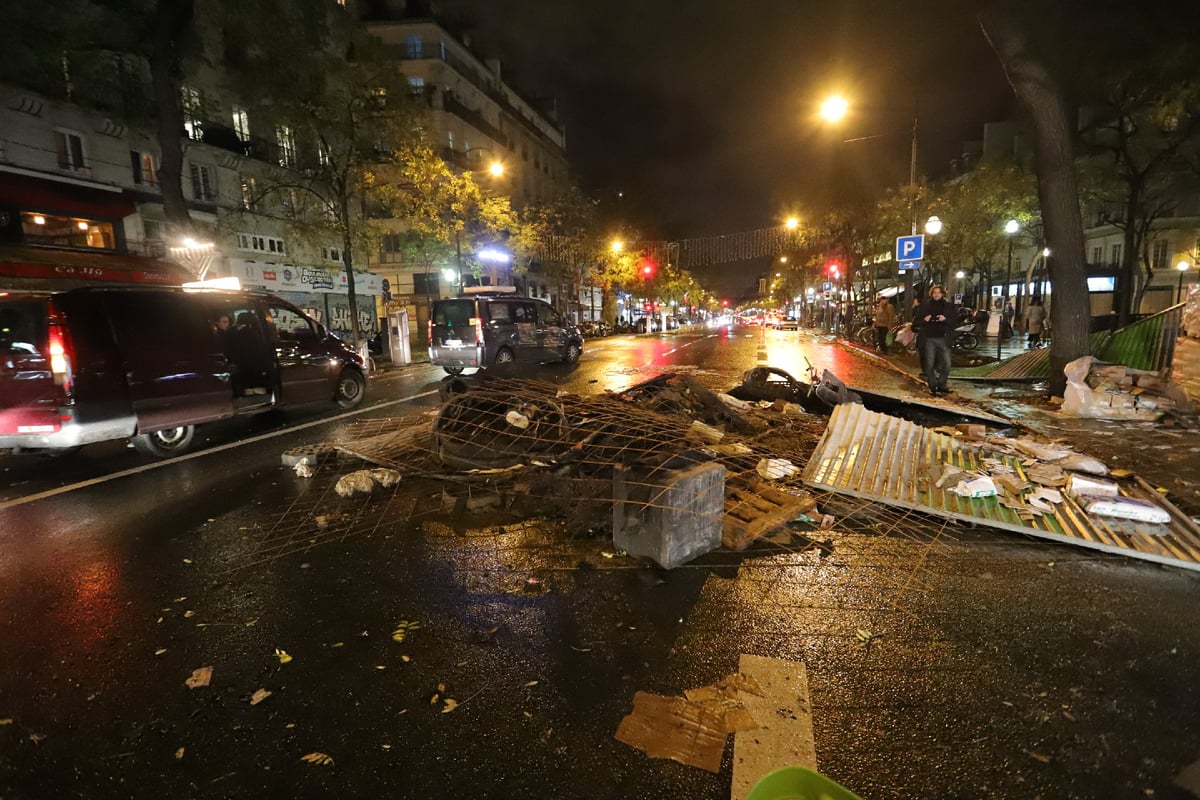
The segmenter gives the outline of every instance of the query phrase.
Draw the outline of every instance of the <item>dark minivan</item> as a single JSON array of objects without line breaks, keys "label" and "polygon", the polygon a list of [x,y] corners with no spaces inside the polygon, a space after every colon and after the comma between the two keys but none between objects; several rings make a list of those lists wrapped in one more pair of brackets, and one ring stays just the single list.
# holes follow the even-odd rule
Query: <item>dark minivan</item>
[{"label": "dark minivan", "polygon": [[162,457],[179,454],[191,445],[196,424],[316,401],[332,401],[346,409],[359,405],[365,396],[366,378],[360,356],[293,305],[270,295],[244,292],[161,289],[86,288],[59,293],[0,293],[0,451],[61,451],[100,441],[129,438],[140,451]]},{"label": "dark minivan", "polygon": [[517,361],[539,363],[553,361],[577,362],[583,351],[583,337],[578,327],[564,318],[549,304],[539,300],[515,296],[514,291],[504,292],[494,287],[482,287],[487,291],[434,302],[429,323],[428,341],[430,361],[452,375],[458,375],[467,367],[483,367]]}]

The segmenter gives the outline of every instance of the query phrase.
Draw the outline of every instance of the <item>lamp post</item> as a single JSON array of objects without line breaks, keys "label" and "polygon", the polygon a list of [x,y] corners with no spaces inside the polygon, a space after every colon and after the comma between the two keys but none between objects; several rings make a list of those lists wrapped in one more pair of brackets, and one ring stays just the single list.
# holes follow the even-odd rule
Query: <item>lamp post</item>
[{"label": "lamp post", "polygon": [[1178,279],[1176,304],[1182,303],[1182,292],[1185,272],[1190,268],[1190,263],[1185,260],[1180,260],[1176,266],[1178,273]]},{"label": "lamp post", "polygon": [[[1015,236],[1020,231],[1020,225],[1015,219],[1011,219],[1006,222],[1004,229],[1008,239],[1006,277],[1001,300],[1000,315],[1002,324],[1004,320],[1004,312],[1007,305],[1011,282],[1012,260],[1013,245]],[[1001,359],[1001,349],[1003,338],[1000,334],[1002,327],[997,327],[997,360]],[[1012,333],[1010,328],[1010,339]]]}]

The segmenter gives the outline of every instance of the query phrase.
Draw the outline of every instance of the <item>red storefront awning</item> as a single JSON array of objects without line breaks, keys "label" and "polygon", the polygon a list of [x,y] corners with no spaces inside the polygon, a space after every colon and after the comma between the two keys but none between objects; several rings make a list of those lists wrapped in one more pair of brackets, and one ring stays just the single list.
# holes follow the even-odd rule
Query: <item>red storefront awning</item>
[{"label": "red storefront awning", "polygon": [[131,214],[136,210],[133,202],[122,192],[89,187],[76,182],[68,183],[0,170],[0,205],[15,206],[22,210],[108,221],[118,221]]},{"label": "red storefront awning", "polygon": [[134,255],[72,251],[22,246],[0,247],[0,291],[9,288],[36,288],[53,290],[70,288],[87,283],[109,283],[175,285],[194,279],[193,275],[177,264]]}]

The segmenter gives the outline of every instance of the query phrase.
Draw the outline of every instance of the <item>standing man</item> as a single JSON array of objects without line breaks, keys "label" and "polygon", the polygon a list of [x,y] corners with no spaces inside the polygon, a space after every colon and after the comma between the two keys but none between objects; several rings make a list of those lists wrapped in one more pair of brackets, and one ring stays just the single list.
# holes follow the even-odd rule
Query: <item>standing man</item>
[{"label": "standing man", "polygon": [[916,318],[920,324],[917,341],[922,368],[932,395],[937,396],[946,394],[948,376],[951,366],[951,352],[949,340],[958,313],[953,303],[945,298],[943,286],[936,284],[930,290],[929,297],[921,304],[916,313]]},{"label": "standing man", "polygon": [[1026,345],[1027,349],[1032,349],[1040,346],[1043,329],[1047,315],[1040,296],[1034,296],[1031,300],[1025,314],[1025,324],[1028,337]]},{"label": "standing man", "polygon": [[886,298],[881,298],[874,311],[874,319],[873,323],[877,349],[881,353],[886,353],[888,349],[887,338],[891,327],[895,324],[896,316],[895,311],[890,301]]}]

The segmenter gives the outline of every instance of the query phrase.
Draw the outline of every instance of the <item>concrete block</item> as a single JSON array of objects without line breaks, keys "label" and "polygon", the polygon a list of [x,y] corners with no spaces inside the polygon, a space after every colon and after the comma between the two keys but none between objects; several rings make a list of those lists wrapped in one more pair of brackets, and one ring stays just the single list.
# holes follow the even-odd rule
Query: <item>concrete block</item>
[{"label": "concrete block", "polygon": [[677,470],[657,471],[650,473],[619,469],[614,473],[613,546],[634,556],[648,558],[668,570],[721,547],[724,512],[725,467],[716,463],[704,463]]}]

